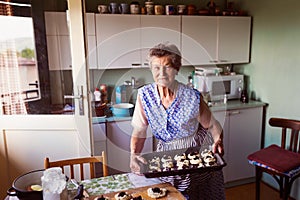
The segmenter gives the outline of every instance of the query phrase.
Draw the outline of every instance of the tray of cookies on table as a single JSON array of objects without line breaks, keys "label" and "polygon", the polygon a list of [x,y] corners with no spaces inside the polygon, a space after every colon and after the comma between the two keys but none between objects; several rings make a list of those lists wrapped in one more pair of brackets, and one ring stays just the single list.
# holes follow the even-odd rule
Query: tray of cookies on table
[{"label": "tray of cookies on table", "polygon": [[185,149],[180,149],[169,151],[155,152],[141,155],[147,162],[147,164],[142,164],[141,168],[141,172],[148,178],[152,178],[166,176],[179,175],[195,173],[202,173],[211,170],[219,170],[223,168],[226,164],[224,160],[221,155],[217,153],[213,153],[210,147],[202,147],[198,146]]}]

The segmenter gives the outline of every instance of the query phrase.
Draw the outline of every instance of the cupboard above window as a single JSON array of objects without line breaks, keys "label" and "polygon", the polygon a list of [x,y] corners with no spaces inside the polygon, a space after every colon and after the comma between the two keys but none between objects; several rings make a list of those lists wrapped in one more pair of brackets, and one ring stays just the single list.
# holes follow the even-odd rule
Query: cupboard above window
[{"label": "cupboard above window", "polygon": [[[90,69],[103,69],[138,68],[148,67],[147,53],[150,48],[159,43],[164,42],[169,42],[177,45],[182,53],[183,61],[183,65],[209,65],[233,63],[250,63],[250,57],[251,17],[211,16],[178,16],[141,15],[101,14],[87,13],[87,42],[88,46],[87,59],[88,65]],[[50,69],[70,69],[71,63],[70,51],[68,51],[69,45],[66,18],[66,13],[56,15],[55,12],[45,12],[46,27],[49,65]]]}]

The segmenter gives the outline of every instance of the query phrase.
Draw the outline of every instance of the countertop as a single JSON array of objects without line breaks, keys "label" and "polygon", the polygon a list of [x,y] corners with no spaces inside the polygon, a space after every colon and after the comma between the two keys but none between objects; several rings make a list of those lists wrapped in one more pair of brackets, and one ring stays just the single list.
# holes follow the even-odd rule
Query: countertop
[{"label": "countertop", "polygon": [[[214,103],[211,107],[210,105],[210,110],[213,112],[228,110],[244,109],[249,108],[259,107],[266,106],[267,104],[263,102],[250,100],[248,103],[242,103],[241,101],[237,100],[230,100],[226,103],[228,104],[220,103]],[[131,117],[93,117],[92,121],[93,123],[93,124],[109,122],[122,121],[129,121],[133,118]]]}]

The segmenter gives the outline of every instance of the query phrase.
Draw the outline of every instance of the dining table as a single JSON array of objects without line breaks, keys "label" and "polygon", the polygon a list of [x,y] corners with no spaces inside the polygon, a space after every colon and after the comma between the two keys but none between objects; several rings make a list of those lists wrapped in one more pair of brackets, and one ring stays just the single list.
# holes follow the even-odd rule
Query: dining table
[{"label": "dining table", "polygon": [[[170,199],[179,200],[185,200],[185,197],[173,186],[169,183],[163,182],[157,178],[147,178],[143,175],[140,175],[132,173],[122,173],[118,174],[111,175],[104,177],[99,177],[91,179],[87,179],[74,183],[74,181],[68,181],[66,188],[67,194],[67,199],[73,199],[78,193],[78,184],[83,185],[84,193],[83,191],[84,196],[81,200],[95,200],[99,197],[103,196],[113,200],[115,195],[121,192],[126,192],[134,197],[141,196],[143,200],[154,200],[147,195],[147,189],[150,188],[155,188],[155,187],[167,189],[167,195],[158,200],[172,200]],[[12,197],[7,196],[4,200],[18,200],[18,198],[11,196]],[[66,198],[61,198],[62,200]]]}]

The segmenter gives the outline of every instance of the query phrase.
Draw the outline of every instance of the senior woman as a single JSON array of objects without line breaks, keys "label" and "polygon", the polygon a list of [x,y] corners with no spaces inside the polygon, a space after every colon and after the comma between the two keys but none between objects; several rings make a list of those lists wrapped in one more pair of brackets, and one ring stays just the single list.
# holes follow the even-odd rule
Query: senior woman
[{"label": "senior woman", "polygon": [[[205,102],[204,102],[200,92],[177,81],[175,78],[179,71],[181,66],[181,53],[175,45],[167,43],[165,44],[159,44],[151,49],[149,53],[149,61],[154,83],[146,85],[139,89],[134,113],[132,121],[133,131],[131,139],[131,156],[130,167],[133,173],[140,173],[140,162],[145,163],[147,162],[139,155],[143,148],[146,137],[146,130],[149,125],[152,132],[158,141],[156,151],[165,151],[193,147],[203,145],[212,145],[214,152],[223,153],[222,136],[222,129],[219,123],[214,118]],[[213,172],[199,173],[161,177],[163,181],[169,182],[185,195],[187,199],[210,199],[214,200],[219,199],[225,199],[223,175],[221,170]]]}]

